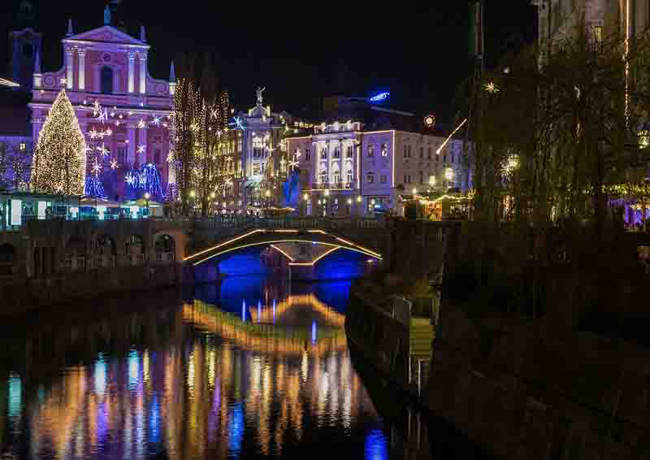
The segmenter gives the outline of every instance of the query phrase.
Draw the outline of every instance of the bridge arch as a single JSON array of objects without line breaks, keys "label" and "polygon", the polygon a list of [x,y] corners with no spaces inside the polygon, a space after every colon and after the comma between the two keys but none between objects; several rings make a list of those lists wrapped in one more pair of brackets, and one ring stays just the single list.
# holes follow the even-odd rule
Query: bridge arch
[{"label": "bridge arch", "polygon": [[[191,263],[195,266],[217,257],[247,248],[258,246],[275,246],[288,243],[321,245],[330,249],[325,255],[339,249],[347,250],[360,253],[378,260],[382,260],[382,255],[368,248],[349,240],[323,230],[267,229],[255,229],[227,239],[215,245],[184,258],[184,261]],[[291,255],[283,254],[290,259]],[[308,263],[313,265],[317,261]]]}]

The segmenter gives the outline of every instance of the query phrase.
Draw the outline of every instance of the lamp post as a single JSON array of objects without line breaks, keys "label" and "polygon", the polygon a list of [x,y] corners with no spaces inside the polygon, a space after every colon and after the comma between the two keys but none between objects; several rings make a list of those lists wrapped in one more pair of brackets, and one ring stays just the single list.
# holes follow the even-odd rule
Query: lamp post
[{"label": "lamp post", "polygon": [[149,217],[149,201],[151,197],[150,192],[149,194],[148,192],[144,194],[144,197],[146,201],[146,205],[147,217]]}]

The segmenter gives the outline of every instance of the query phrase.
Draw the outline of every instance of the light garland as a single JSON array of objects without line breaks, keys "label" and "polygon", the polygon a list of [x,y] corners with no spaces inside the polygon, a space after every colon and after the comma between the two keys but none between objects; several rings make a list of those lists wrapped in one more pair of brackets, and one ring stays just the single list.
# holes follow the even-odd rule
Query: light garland
[{"label": "light garland", "polygon": [[64,89],[62,89],[53,104],[40,133],[34,157],[32,170],[31,185],[32,190],[39,193],[47,193],[73,195],[80,195],[84,193],[86,173],[86,152],[87,146],[76,115]]}]

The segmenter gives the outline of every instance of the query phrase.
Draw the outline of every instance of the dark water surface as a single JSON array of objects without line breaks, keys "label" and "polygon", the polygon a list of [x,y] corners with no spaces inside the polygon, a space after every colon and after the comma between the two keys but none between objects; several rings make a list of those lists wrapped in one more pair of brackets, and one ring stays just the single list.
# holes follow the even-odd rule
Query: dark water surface
[{"label": "dark water surface", "polygon": [[[471,458],[464,450],[450,449],[447,441],[430,448],[431,426],[392,396],[396,393],[352,361],[343,326],[350,285],[348,281],[302,285],[269,278],[239,277],[196,291],[194,300],[184,300],[175,290],[104,302],[85,302],[71,309],[43,312],[0,323],[0,459],[94,459],[311,458],[369,459],[406,458]],[[444,445],[440,456],[433,453]]]}]

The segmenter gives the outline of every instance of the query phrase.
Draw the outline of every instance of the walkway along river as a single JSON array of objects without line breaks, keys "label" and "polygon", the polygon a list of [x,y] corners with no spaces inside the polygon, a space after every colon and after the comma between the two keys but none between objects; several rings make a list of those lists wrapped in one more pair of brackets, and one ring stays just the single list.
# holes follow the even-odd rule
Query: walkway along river
[{"label": "walkway along river", "polygon": [[[0,328],[0,455],[4,458],[42,459],[119,458],[305,458],[332,453],[344,459],[431,458],[433,452],[460,452],[467,459],[468,443],[438,427],[439,439],[425,419],[394,397],[397,393],[384,385],[367,367],[352,361],[343,326],[350,288],[350,281],[304,284],[263,277],[232,277],[215,286],[207,286],[188,301],[175,291],[144,294],[127,299],[79,304],[69,309],[36,312],[5,322]],[[364,379],[373,381],[368,388]]]}]

